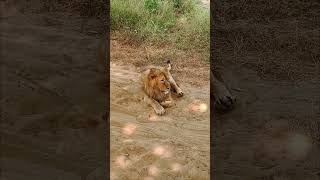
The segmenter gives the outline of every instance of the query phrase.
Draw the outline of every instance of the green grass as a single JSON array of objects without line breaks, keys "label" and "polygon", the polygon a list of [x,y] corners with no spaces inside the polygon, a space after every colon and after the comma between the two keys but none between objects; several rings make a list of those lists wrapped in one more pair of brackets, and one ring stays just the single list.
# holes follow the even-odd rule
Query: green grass
[{"label": "green grass", "polygon": [[123,31],[127,33],[132,37],[141,40],[161,44],[163,43],[172,45],[178,49],[190,50],[190,49],[205,53],[209,54],[210,27],[209,10],[201,7],[199,5],[195,0],[119,0],[111,0],[111,27],[112,31]]}]

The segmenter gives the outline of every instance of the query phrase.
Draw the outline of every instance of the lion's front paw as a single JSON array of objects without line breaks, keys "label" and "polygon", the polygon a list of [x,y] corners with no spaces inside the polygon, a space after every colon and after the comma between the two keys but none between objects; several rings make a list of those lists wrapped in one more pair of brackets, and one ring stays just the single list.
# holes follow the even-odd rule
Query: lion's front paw
[{"label": "lion's front paw", "polygon": [[162,105],[160,106],[167,107],[171,107],[175,105],[175,103],[174,102],[170,100],[171,101],[164,101],[160,103]]},{"label": "lion's front paw", "polygon": [[221,94],[214,96],[214,104],[215,108],[221,111],[227,111],[233,109],[236,101],[236,98],[230,94],[228,93],[224,94]]},{"label": "lion's front paw", "polygon": [[163,115],[165,113],[165,109],[161,106],[158,107],[154,109],[157,115]]},{"label": "lion's front paw", "polygon": [[184,95],[183,91],[179,88],[178,87],[177,92],[178,96],[181,97]]}]

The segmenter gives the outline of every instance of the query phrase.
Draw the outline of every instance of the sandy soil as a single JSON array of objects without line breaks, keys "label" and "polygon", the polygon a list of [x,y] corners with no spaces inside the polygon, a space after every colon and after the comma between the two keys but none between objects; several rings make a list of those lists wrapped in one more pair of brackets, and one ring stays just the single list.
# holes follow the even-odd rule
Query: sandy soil
[{"label": "sandy soil", "polygon": [[[188,69],[193,73],[186,76],[181,76],[173,69],[173,73],[184,91],[185,96],[181,98],[175,98],[176,102],[176,106],[166,109],[165,116],[156,116],[152,108],[146,105],[142,100],[142,95],[140,92],[139,72],[141,67],[134,66],[132,62],[145,58],[143,45],[139,46],[133,46],[127,45],[117,37],[113,37],[111,51],[111,70],[110,74],[111,80],[110,85],[111,97],[111,171],[113,179],[126,179],[130,180],[139,179],[198,179],[209,179],[210,155],[209,143],[210,139],[209,99],[210,95],[209,78],[209,71],[208,67],[204,67],[205,71],[198,71],[194,68]],[[201,85],[197,86],[186,83],[192,76],[196,76],[198,73],[203,75],[196,78]],[[163,51],[162,47],[154,50],[157,51]],[[179,60],[172,60],[173,64]],[[156,48],[151,46],[148,47],[151,49]],[[153,64],[146,63],[145,66]]]}]

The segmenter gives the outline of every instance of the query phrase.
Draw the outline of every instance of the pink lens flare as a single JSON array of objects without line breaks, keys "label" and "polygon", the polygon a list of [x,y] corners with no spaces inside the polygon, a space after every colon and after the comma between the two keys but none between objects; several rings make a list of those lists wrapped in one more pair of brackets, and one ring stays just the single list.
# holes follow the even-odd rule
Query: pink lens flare
[{"label": "pink lens flare", "polygon": [[153,154],[159,156],[163,158],[166,158],[171,156],[171,152],[165,147],[161,146],[158,146],[153,149]]},{"label": "pink lens flare", "polygon": [[207,111],[208,109],[208,105],[205,103],[203,103],[199,100],[195,100],[190,104],[189,105],[189,110],[193,112],[199,112],[203,113]]},{"label": "pink lens flare", "polygon": [[137,126],[135,124],[129,123],[125,125],[122,129],[122,133],[129,136],[133,135],[135,133]]},{"label": "pink lens flare", "polygon": [[151,176],[157,176],[159,173],[159,169],[155,166],[153,165],[149,167],[148,170],[148,174]]}]

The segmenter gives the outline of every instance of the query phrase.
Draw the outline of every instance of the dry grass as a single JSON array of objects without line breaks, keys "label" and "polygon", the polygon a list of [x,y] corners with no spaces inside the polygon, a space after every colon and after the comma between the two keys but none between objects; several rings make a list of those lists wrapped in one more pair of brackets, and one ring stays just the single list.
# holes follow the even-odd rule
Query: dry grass
[{"label": "dry grass", "polygon": [[160,46],[147,42],[139,42],[133,41],[128,37],[122,33],[118,32],[113,32],[111,38],[111,58],[113,63],[125,65],[133,65],[137,67],[143,67],[149,65],[156,65],[163,66],[166,60],[170,59],[172,61],[173,65],[174,76],[177,76],[179,80],[189,84],[198,85],[205,83],[207,83],[208,77],[209,65],[207,61],[202,61],[203,54],[200,53],[194,50],[185,51],[177,49],[173,49],[170,45],[166,45]]}]

